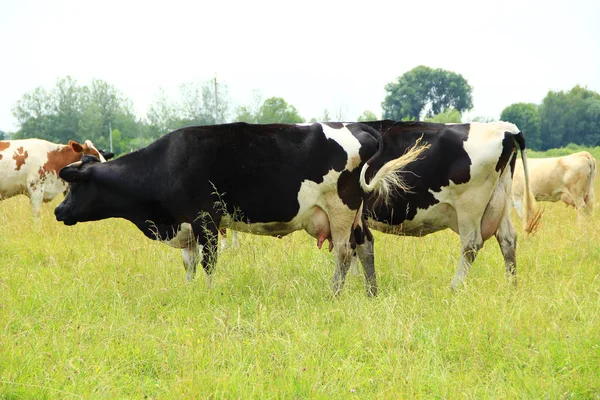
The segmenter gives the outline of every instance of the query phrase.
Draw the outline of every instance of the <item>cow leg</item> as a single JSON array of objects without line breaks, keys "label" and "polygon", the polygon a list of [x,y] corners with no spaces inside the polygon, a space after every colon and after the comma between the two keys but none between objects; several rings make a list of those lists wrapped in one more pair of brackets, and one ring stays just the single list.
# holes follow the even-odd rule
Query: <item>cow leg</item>
[{"label": "cow leg", "polygon": [[459,229],[461,242],[461,260],[460,258],[458,269],[451,283],[451,288],[456,291],[463,283],[475,259],[478,252],[483,247],[483,240],[479,226],[479,224],[467,224],[463,225],[459,225]]},{"label": "cow leg", "polygon": [[364,244],[358,244],[356,250],[364,271],[366,292],[368,296],[377,296],[378,292],[374,261],[374,240],[373,236],[365,238]]},{"label": "cow leg", "polygon": [[231,231],[231,247],[233,248],[237,248],[239,244],[238,239],[238,233],[235,231]]},{"label": "cow leg", "polygon": [[523,211],[522,210],[523,205],[522,202],[522,198],[517,199],[513,198],[513,205],[520,219],[522,218]]},{"label": "cow leg", "polygon": [[44,193],[43,187],[36,187],[34,182],[30,182],[27,186],[31,205],[34,218],[34,221],[37,223],[40,217],[41,206],[43,201]]},{"label": "cow leg", "polygon": [[[223,250],[227,249],[229,247],[234,248],[238,247],[238,236],[236,231],[230,230],[228,232],[226,228],[222,228],[218,231],[221,233],[220,244],[220,249]],[[231,240],[229,244],[228,243],[228,236],[230,236]]]},{"label": "cow leg", "polygon": [[212,286],[213,274],[218,257],[218,229],[210,230],[208,228],[204,230],[203,235],[199,239],[203,244],[201,252],[202,256],[200,260],[202,264],[204,270],[206,274],[208,287]]},{"label": "cow leg", "polygon": [[352,252],[350,248],[348,240],[344,242],[334,244],[334,249],[336,264],[333,280],[332,291],[334,295],[338,295],[342,289],[345,283],[346,275],[350,266],[352,256]]},{"label": "cow leg", "polygon": [[501,221],[498,229],[495,235],[498,242],[505,261],[505,271],[507,279],[513,283],[516,286],[517,281],[516,276],[516,251],[517,235],[509,215],[505,214]]},{"label": "cow leg", "polygon": [[202,260],[203,254],[202,250],[204,246],[198,245],[197,240],[191,239],[187,247],[181,249],[182,253],[183,261],[186,272],[186,278],[188,282],[192,282],[195,276],[197,264]]},{"label": "cow leg", "polygon": [[589,211],[583,198],[584,197],[576,197],[575,200],[575,207],[577,211],[578,215],[578,221],[581,225],[586,220],[586,216],[588,216],[589,217],[591,213]]}]

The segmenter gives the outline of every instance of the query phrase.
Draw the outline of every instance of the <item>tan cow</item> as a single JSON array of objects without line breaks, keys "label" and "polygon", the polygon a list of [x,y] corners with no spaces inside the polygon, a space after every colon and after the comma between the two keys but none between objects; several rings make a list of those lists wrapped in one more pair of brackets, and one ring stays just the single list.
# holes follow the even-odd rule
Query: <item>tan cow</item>
[{"label": "tan cow", "polygon": [[27,195],[30,199],[34,217],[38,218],[42,202],[48,202],[67,189],[68,184],[57,176],[60,169],[74,162],[81,160],[83,155],[91,155],[103,161],[113,156],[113,153],[105,153],[96,149],[89,139],[83,144],[70,140],[68,145],[57,144],[41,139],[24,139],[20,140],[0,141],[0,200],[23,194]]},{"label": "tan cow", "polygon": [[[582,212],[589,214],[593,211],[594,201],[594,182],[596,171],[596,161],[587,150],[562,157],[542,158],[528,158],[528,165],[531,189],[537,201],[545,201],[556,202],[561,200],[569,206],[573,206],[577,209],[580,221],[583,217]],[[517,160],[512,187],[513,204],[520,216],[523,194],[523,169],[521,161]]]}]

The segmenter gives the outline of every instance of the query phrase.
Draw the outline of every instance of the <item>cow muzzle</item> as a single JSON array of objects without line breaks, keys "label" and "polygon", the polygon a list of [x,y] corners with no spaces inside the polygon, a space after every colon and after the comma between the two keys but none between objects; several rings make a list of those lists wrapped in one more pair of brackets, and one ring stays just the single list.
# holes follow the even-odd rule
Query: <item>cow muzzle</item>
[{"label": "cow muzzle", "polygon": [[74,219],[68,217],[65,206],[61,204],[54,210],[55,216],[58,222],[63,222],[65,225],[70,226],[74,225],[78,222]]}]

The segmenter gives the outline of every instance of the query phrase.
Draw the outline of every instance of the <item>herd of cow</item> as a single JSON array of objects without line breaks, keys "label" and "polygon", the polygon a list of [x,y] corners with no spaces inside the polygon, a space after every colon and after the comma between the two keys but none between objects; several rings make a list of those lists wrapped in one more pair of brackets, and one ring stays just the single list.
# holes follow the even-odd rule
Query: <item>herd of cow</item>
[{"label": "herd of cow", "polygon": [[148,237],[181,249],[188,280],[192,280],[200,262],[210,280],[217,258],[218,233],[225,229],[280,237],[297,230],[304,230],[316,239],[319,249],[326,240],[330,250],[334,250],[336,264],[333,281],[334,294],[341,290],[353,255],[357,255],[363,267],[368,295],[377,295],[372,229],[391,234],[421,236],[449,228],[460,235],[461,257],[451,285],[454,290],[461,285],[484,242],[495,235],[503,254],[507,276],[514,281],[516,272],[516,233],[509,216],[512,203],[523,218],[523,229],[528,232],[536,231],[541,215],[535,200],[562,201],[582,212],[592,212],[595,159],[587,151],[564,157],[527,160],[524,136],[514,124],[503,122],[459,124],[385,121],[359,123],[319,123],[304,125],[234,123],[221,125],[188,127],[169,133],[144,148],[107,162],[114,155],[97,149],[90,141],[60,145],[37,139],[0,141],[0,199],[26,193],[30,198],[34,216],[38,215],[42,201],[49,201],[62,192],[67,194],[55,211],[56,219],[68,225],[111,218],[123,218],[132,222]]}]

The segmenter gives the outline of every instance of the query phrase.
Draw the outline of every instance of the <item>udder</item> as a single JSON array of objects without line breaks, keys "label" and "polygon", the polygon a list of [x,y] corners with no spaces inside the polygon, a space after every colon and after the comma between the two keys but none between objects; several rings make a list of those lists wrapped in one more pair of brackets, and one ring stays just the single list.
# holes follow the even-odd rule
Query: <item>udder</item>
[{"label": "udder", "polygon": [[312,213],[309,218],[305,225],[305,229],[309,234],[317,239],[317,245],[320,250],[325,240],[329,240],[329,251],[333,250],[333,244],[332,240],[329,220],[327,215],[322,208],[316,206],[312,208]]}]

